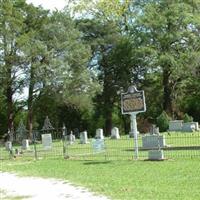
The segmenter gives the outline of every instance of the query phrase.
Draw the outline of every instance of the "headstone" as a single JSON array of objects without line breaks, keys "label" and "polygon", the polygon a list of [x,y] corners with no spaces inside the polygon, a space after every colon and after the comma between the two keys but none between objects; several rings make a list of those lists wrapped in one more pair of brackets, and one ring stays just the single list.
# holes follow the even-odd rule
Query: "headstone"
[{"label": "headstone", "polygon": [[74,136],[72,132],[71,131],[70,135],[67,136],[67,140],[69,141],[69,144],[73,144],[75,141],[75,134]]},{"label": "headstone", "polygon": [[192,122],[190,123],[194,124],[195,128],[195,131],[199,131],[199,126],[198,122]]},{"label": "headstone", "polygon": [[52,147],[52,138],[51,134],[42,134],[42,143],[45,150],[51,149]]},{"label": "headstone", "polygon": [[104,139],[103,130],[104,129],[98,129],[96,130],[96,134],[95,138],[98,139]]},{"label": "headstone", "polygon": [[104,150],[105,150],[105,146],[104,141],[103,139],[93,139],[92,142],[92,146],[94,151],[96,152],[100,152]]},{"label": "headstone", "polygon": [[5,146],[6,150],[10,151],[12,148],[12,142],[11,141],[7,141],[5,144]]},{"label": "headstone", "polygon": [[115,128],[112,128],[111,133],[111,139],[120,139],[119,130],[117,127],[113,127]]},{"label": "headstone", "polygon": [[16,131],[16,140],[21,143],[22,143],[23,138],[24,139],[27,139],[27,131],[24,124],[23,125],[23,121],[21,120],[18,127]]},{"label": "headstone", "polygon": [[143,136],[142,139],[142,147],[145,149],[149,149],[162,148],[166,146],[165,137],[166,136],[160,135],[145,135],[147,136]]},{"label": "headstone", "polygon": [[163,160],[164,159],[164,155],[163,150],[150,150],[148,153],[148,159],[151,160]]},{"label": "headstone", "polygon": [[169,131],[182,131],[183,121],[184,120],[176,120],[172,121],[169,121]]},{"label": "headstone", "polygon": [[183,123],[182,130],[184,132],[191,132],[195,131],[195,127],[196,128],[194,123],[192,122],[186,122],[188,123]]},{"label": "headstone", "polygon": [[23,141],[22,139],[22,149],[25,150],[29,149],[29,140],[28,139],[24,139]]},{"label": "headstone", "polygon": [[88,142],[87,131],[84,131],[80,133],[80,144],[86,144],[90,142]]}]

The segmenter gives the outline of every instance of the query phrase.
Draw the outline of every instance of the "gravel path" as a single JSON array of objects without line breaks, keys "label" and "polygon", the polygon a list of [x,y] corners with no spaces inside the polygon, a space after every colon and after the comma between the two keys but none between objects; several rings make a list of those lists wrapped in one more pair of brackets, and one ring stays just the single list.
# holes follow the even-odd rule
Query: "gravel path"
[{"label": "gravel path", "polygon": [[9,199],[8,196],[11,197],[21,197],[21,199],[34,200],[45,200],[43,199],[52,200],[60,200],[64,199],[77,200],[108,200],[108,198],[103,196],[97,196],[86,189],[81,187],[76,187],[72,185],[68,182],[54,179],[49,179],[30,177],[20,177],[14,174],[9,173],[5,172],[0,172],[0,199]]}]

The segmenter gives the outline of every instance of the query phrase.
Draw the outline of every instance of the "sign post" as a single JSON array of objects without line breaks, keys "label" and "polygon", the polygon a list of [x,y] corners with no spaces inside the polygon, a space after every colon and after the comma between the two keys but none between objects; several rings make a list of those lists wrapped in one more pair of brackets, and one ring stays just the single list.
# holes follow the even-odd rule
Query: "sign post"
[{"label": "sign post", "polygon": [[138,157],[138,135],[137,126],[136,115],[141,112],[145,112],[146,111],[146,107],[145,100],[144,91],[138,91],[135,86],[130,86],[127,92],[121,94],[121,104],[122,114],[130,114],[131,120],[131,129],[130,133],[134,136],[134,149],[135,153],[134,157],[137,161]]}]

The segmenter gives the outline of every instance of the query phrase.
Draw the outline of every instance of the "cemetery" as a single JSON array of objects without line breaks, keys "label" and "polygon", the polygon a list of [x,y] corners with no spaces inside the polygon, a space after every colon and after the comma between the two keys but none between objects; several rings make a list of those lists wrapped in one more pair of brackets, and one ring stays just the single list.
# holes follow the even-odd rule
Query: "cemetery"
[{"label": "cemetery", "polygon": [[[1,146],[1,160],[15,158],[23,160],[30,159],[35,159],[60,158],[71,159],[107,160],[127,160],[131,159],[148,160],[161,160],[178,158],[183,156],[192,157],[196,157],[200,156],[200,133],[198,128],[198,123],[184,123],[187,124],[194,125],[194,130],[191,132],[182,131],[183,124],[182,121],[169,121],[169,129],[174,130],[170,132],[159,133],[159,128],[154,125],[150,128],[148,133],[138,133],[137,129],[137,145],[135,142],[135,138],[133,132],[126,135],[120,133],[119,128],[113,127],[109,136],[104,136],[103,129],[99,128],[96,131],[93,137],[90,138],[87,131],[77,132],[76,137],[73,131],[68,131],[64,124],[61,129],[55,129],[47,116],[46,117],[42,129],[34,131],[33,140],[27,139],[27,131],[22,121],[20,123],[15,134],[12,135],[13,141],[9,141],[5,142],[5,147]],[[132,130],[135,125],[131,125]]]},{"label": "cemetery", "polygon": [[[36,0],[2,0],[0,7],[0,20],[1,24],[0,39],[0,154],[1,167],[0,173],[17,172],[29,176],[41,176],[45,178],[55,178],[89,188],[93,191],[107,196],[113,199],[189,199],[200,200],[200,164],[200,66],[199,62],[200,50],[200,1],[172,1],[160,0],[142,1],[120,0],[80,0],[40,1],[41,5],[36,4]],[[13,199],[27,199],[29,195],[16,197]],[[0,187],[0,197],[5,192]],[[59,3],[63,4],[62,9],[58,7]]]}]

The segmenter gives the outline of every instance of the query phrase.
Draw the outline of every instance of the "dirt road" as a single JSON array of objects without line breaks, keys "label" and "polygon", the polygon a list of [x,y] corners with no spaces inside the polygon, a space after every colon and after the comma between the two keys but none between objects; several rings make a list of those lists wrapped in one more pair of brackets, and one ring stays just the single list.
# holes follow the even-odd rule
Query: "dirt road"
[{"label": "dirt road", "polygon": [[69,182],[60,180],[53,179],[49,179],[30,177],[20,177],[14,174],[4,172],[0,172],[0,199],[11,199],[44,200],[44,199],[51,200],[64,200],[68,199],[73,200],[108,200],[108,198],[104,196],[98,196],[88,191],[87,189],[71,185]]}]

